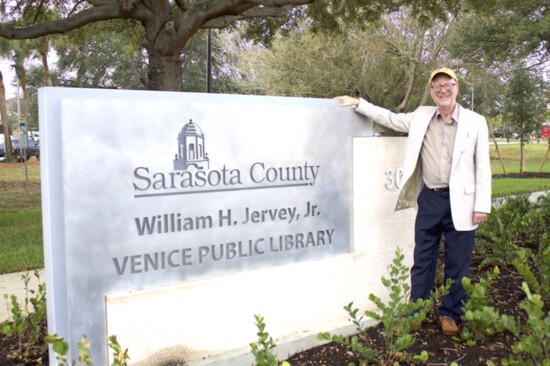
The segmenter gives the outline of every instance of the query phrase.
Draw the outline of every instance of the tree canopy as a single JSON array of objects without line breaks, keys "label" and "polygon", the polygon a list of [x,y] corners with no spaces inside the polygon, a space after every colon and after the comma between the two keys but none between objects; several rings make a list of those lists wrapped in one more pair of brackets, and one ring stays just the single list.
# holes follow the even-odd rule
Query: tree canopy
[{"label": "tree canopy", "polygon": [[[463,2],[452,0],[247,0],[92,0],[75,2],[60,0],[0,0],[0,37],[7,39],[32,39],[54,34],[65,34],[76,30],[89,29],[91,24],[108,21],[125,20],[141,34],[140,41],[147,58],[147,88],[153,90],[182,90],[182,49],[200,29],[226,28],[244,20],[252,22],[247,28],[249,35],[264,41],[278,32],[292,29],[305,18],[311,19],[315,29],[332,30],[342,30],[351,24],[362,27],[388,13],[392,13],[404,6],[410,8],[410,15],[426,26],[435,20],[444,20],[461,9]],[[477,0],[463,0],[469,3]]]},{"label": "tree canopy", "polygon": [[547,63],[550,56],[550,7],[547,0],[524,0],[520,1],[508,0],[471,1],[471,5],[474,10],[465,13],[460,25],[456,30],[456,34],[450,47],[453,53],[469,60],[473,63],[482,63],[487,67],[494,67],[496,62],[505,62],[514,64],[521,59],[529,58],[528,64],[534,65]]},{"label": "tree canopy", "polygon": [[[341,93],[359,95],[395,111],[409,111],[419,105],[431,103],[425,81],[431,69],[442,66],[452,67],[459,75],[461,86],[460,103],[490,117],[500,115],[503,110],[505,88],[519,60],[526,60],[525,66],[540,73],[549,62],[550,22],[547,0],[526,0],[520,3],[510,0],[165,0],[93,0],[75,2],[56,0],[0,0],[0,56],[8,57],[16,66],[19,82],[24,87],[30,82],[34,88],[56,81],[55,85],[65,86],[187,91],[205,91],[206,69],[206,29],[224,28],[216,32],[213,57],[214,91],[219,92],[328,97]],[[30,58],[40,58],[45,82],[41,83],[39,70],[33,70],[30,79],[23,65]],[[51,77],[45,56],[51,47],[59,59]]]},{"label": "tree canopy", "polygon": [[546,85],[542,80],[520,64],[519,67],[513,72],[505,94],[504,117],[509,119],[512,129],[519,135],[520,147],[520,173],[525,173],[525,167],[524,140],[528,140],[533,132],[541,128],[543,120],[543,115],[546,109],[546,98],[545,100]]},{"label": "tree canopy", "polygon": [[[183,48],[194,34],[201,28],[224,28],[240,20],[270,17],[285,16],[291,7],[309,4],[314,0],[205,0],[201,1],[183,0],[95,0],[72,2],[57,0],[30,0],[14,2],[3,0],[0,3],[0,37],[8,39],[30,39],[53,34],[63,34],[97,22],[123,19],[132,21],[136,27],[143,27],[143,36],[141,42],[148,55],[148,87],[152,90],[181,90],[182,73],[180,55]],[[52,13],[56,14],[52,21]]]}]

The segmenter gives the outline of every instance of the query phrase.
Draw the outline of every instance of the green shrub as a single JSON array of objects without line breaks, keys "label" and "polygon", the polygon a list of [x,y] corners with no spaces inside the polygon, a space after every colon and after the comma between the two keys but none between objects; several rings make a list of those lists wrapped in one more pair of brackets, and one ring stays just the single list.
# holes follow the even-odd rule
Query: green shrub
[{"label": "green shrub", "polygon": [[548,302],[550,299],[550,247],[549,234],[546,233],[541,236],[538,247],[536,251],[527,248],[523,248],[517,251],[517,258],[512,262],[517,271],[521,274],[527,284],[537,293],[541,296],[544,302]]},{"label": "green shrub", "polygon": [[[40,283],[40,277],[38,271],[34,271],[34,275],[39,282],[36,292],[29,289],[31,277],[27,272],[22,277],[26,294],[23,307],[20,306],[16,296],[5,294],[4,298],[8,303],[8,307],[10,311],[10,317],[0,324],[0,331],[10,337],[16,336],[19,340],[17,349],[9,350],[8,358],[23,364],[42,364],[41,354],[46,353],[40,350],[48,344],[52,344],[52,350],[57,354],[56,359],[61,362],[58,366],[64,366],[68,365],[67,355],[69,350],[69,345],[64,339],[56,335],[47,335],[46,293],[45,284]],[[114,358],[112,366],[126,366],[129,358],[127,350],[122,350],[115,336],[110,336],[108,345],[114,352]],[[93,365],[90,349],[90,344],[85,337],[76,345],[79,352],[78,363],[88,365]],[[74,359],[70,365],[75,365]]]},{"label": "green shrub", "polygon": [[[47,335],[44,339],[46,342],[52,345],[52,349],[56,354],[57,361],[59,361],[58,366],[64,366],[75,365],[77,361],[73,360],[69,364],[67,355],[70,348],[68,343],[64,339],[55,334],[51,335]],[[114,351],[111,366],[127,366],[129,359],[128,350],[121,347],[115,335],[108,338],[108,346]],[[91,344],[84,335],[82,339],[76,346],[79,351],[78,363],[89,366],[93,366],[93,360],[90,352]]]},{"label": "green shrub", "polygon": [[[259,315],[255,315],[255,324],[258,329],[257,337],[258,335],[258,340],[250,344],[251,352],[255,358],[255,364],[258,366],[279,366],[279,363],[276,357],[273,353],[273,349],[277,346],[276,345],[269,333],[265,330],[266,326],[263,317]],[[281,366],[290,366],[290,364],[286,361],[281,364]]]},{"label": "green shrub", "polygon": [[[528,285],[524,282],[522,287],[527,297],[521,302],[520,307],[525,310],[528,316],[527,322],[522,327],[522,335],[519,341],[512,346],[513,355],[509,355],[508,358],[500,360],[503,366],[536,366],[541,365],[546,366],[550,366],[550,310],[545,315],[544,308],[544,304],[540,295],[531,293]],[[492,362],[488,365],[495,365]]]},{"label": "green shrub", "polygon": [[521,241],[525,234],[529,229],[526,220],[533,208],[533,204],[529,200],[527,195],[519,195],[521,196],[507,198],[500,207],[495,207],[493,211],[489,216],[487,221],[477,229],[476,250],[484,259],[481,264],[482,267],[487,266],[511,264],[515,257],[515,253],[518,247],[517,243]]},{"label": "green shrub", "polygon": [[[525,363],[536,365],[550,365],[550,312],[544,313],[544,303],[539,294],[531,294],[530,290],[527,284],[523,282],[522,287],[527,297],[519,306],[525,310],[528,315],[527,323],[525,329],[528,330],[517,343],[512,346],[512,351],[516,354],[524,353],[528,355],[528,359]],[[508,364],[514,364],[510,356]],[[523,361],[520,355],[514,360],[519,360]]]},{"label": "green shrub", "polygon": [[527,227],[525,228],[527,235],[526,245],[516,251],[516,258],[511,262],[535,293],[540,294],[544,302],[550,301],[550,196],[541,196],[531,210],[525,219]]},{"label": "green shrub", "polygon": [[464,324],[461,334],[461,338],[466,341],[468,345],[472,345],[480,340],[508,330],[515,334],[519,334],[519,327],[515,319],[511,316],[504,314],[501,315],[489,302],[489,288],[500,273],[498,267],[495,267],[493,272],[488,273],[487,278],[481,278],[478,283],[472,283],[468,277],[463,278],[462,283],[468,298],[462,309],[464,313],[462,317]]},{"label": "green shrub", "polygon": [[[29,363],[33,363],[36,359],[41,354],[40,349],[44,346],[42,340],[43,335],[46,334],[47,323],[46,318],[46,296],[45,285],[39,282],[38,289],[35,293],[29,289],[29,283],[32,277],[26,272],[22,277],[26,292],[24,302],[24,306],[20,307],[17,297],[13,295],[4,294],[4,298],[8,303],[10,314],[9,318],[0,324],[0,331],[8,336],[14,336],[18,338],[17,348],[8,351],[9,353],[8,357],[19,362]],[[39,273],[35,271],[34,276],[39,279]]]},{"label": "green shrub", "polygon": [[[383,353],[378,353],[373,349],[365,347],[357,335],[349,337],[327,333],[319,333],[318,338],[324,340],[328,340],[348,346],[362,358],[361,364],[376,362],[383,365],[389,365],[397,363],[415,362],[426,362],[428,357],[427,352],[412,356],[404,352],[415,343],[415,339],[411,334],[413,324],[424,320],[438,298],[447,293],[451,282],[433,292],[431,297],[426,300],[409,301],[410,294],[409,275],[409,269],[403,264],[404,256],[398,247],[389,269],[390,278],[382,277],[382,283],[389,291],[389,301],[386,305],[381,299],[373,294],[369,294],[369,300],[376,305],[378,311],[365,311],[364,315],[380,322],[384,328],[383,337],[385,346]],[[363,316],[357,318],[358,310],[353,308],[353,302],[343,308],[348,312],[359,333],[365,331],[361,323]]]}]

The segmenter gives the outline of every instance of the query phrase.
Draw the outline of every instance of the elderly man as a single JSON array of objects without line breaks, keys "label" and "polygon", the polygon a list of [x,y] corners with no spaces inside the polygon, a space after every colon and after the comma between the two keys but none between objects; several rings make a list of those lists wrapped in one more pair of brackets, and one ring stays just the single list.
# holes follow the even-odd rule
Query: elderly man
[{"label": "elderly man", "polygon": [[355,106],[355,110],[382,125],[397,131],[408,133],[406,153],[403,169],[403,183],[395,209],[416,207],[414,263],[411,269],[411,301],[428,298],[433,287],[441,237],[445,236],[444,259],[444,280],[450,279],[454,281],[449,293],[443,297],[439,310],[442,332],[447,335],[457,335],[462,313],[461,307],[466,298],[461,282],[462,278],[468,275],[475,241],[475,230],[480,223],[486,221],[491,208],[491,171],[490,166],[488,128],[484,117],[459,105],[456,100],[459,90],[458,80],[454,72],[447,68],[441,68],[432,72],[428,82],[431,96],[437,106],[421,106],[413,112],[397,114],[361,99],[348,96],[336,97],[342,107]]}]

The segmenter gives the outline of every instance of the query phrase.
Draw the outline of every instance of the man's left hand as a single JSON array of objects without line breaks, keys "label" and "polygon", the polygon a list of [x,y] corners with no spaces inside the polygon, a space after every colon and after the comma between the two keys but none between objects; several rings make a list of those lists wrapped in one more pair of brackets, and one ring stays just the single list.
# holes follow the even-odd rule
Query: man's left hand
[{"label": "man's left hand", "polygon": [[473,224],[480,224],[486,221],[487,221],[488,215],[487,213],[475,212],[473,214]]}]

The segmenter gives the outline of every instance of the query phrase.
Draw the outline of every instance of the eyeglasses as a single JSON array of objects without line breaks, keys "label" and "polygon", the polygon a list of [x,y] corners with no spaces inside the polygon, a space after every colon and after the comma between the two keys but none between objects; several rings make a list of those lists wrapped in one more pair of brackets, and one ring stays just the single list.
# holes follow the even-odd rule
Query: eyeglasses
[{"label": "eyeglasses", "polygon": [[442,89],[443,88],[447,91],[452,91],[453,89],[456,84],[454,83],[449,83],[445,84],[433,85],[430,87],[436,92],[440,92]]}]

